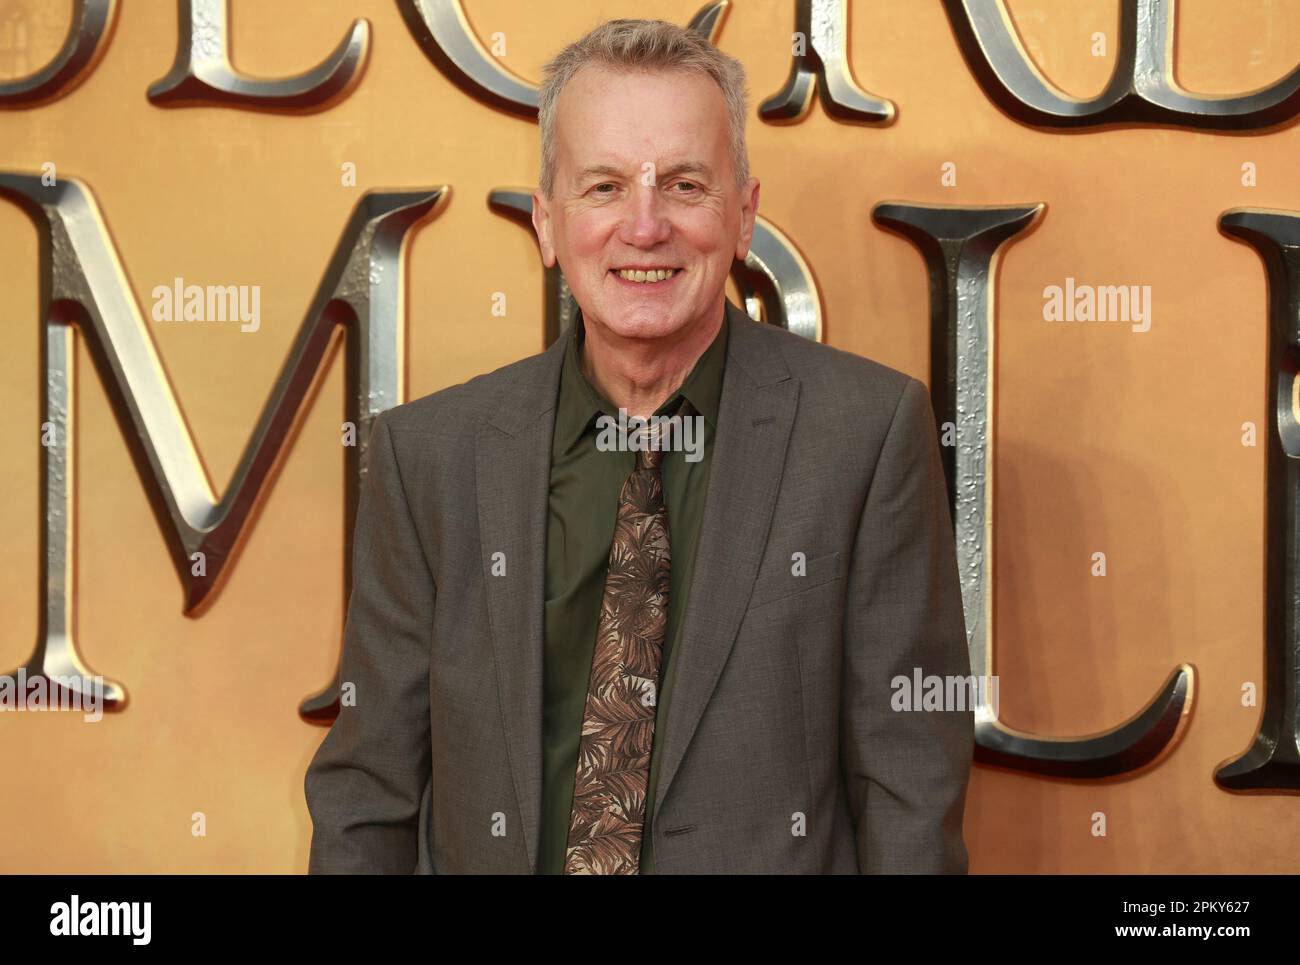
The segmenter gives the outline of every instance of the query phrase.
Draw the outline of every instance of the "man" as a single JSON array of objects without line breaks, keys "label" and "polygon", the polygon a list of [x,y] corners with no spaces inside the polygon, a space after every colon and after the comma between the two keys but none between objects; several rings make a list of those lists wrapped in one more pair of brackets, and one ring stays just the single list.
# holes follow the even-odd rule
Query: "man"
[{"label": "man", "polygon": [[[354,578],[342,658],[345,704],[305,776],[313,827],[310,871],[431,873],[966,872],[962,816],[974,737],[971,711],[900,712],[891,708],[895,677],[970,675],[956,560],[932,410],[923,384],[903,373],[752,320],[724,296],[729,269],[748,252],[760,190],[746,158],[744,69],[696,34],[660,20],[606,22],[551,61],[539,103],[543,169],[532,215],[546,266],[560,265],[581,311],[575,324],[546,352],[383,413],[374,420],[356,529]],[[635,432],[616,446],[610,423],[654,415],[655,436]]]}]

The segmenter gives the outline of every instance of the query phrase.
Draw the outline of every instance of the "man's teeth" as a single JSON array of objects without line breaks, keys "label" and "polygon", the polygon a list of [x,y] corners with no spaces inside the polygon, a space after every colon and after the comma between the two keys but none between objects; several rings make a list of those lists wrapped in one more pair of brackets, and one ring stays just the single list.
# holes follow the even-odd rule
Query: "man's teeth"
[{"label": "man's teeth", "polygon": [[617,271],[618,276],[628,281],[639,282],[655,282],[665,280],[673,276],[679,269],[653,270],[649,271],[624,269]]}]

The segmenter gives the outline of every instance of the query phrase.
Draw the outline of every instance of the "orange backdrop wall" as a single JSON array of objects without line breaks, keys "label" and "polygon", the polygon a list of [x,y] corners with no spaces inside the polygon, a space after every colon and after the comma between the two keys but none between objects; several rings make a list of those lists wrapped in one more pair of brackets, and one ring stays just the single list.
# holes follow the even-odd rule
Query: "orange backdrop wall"
[{"label": "orange backdrop wall", "polygon": [[[1217,216],[1235,206],[1300,209],[1300,133],[1293,127],[1250,136],[1149,128],[1060,133],[1031,129],[1002,114],[975,82],[938,0],[853,0],[849,58],[859,83],[898,105],[898,120],[885,128],[839,122],[818,106],[798,125],[768,125],[754,112],[789,73],[794,0],[734,0],[717,42],[750,72],[750,163],[762,183],[760,212],[793,240],[817,277],[827,342],[928,380],[929,312],[925,265],[912,245],[870,222],[880,200],[957,204],[1046,203],[1044,220],[1005,252],[996,281],[995,625],[1002,720],[1041,735],[1077,736],[1111,728],[1143,706],[1177,663],[1196,668],[1190,724],[1171,752],[1142,774],[1099,782],[1055,780],[976,766],[965,819],[972,872],[1296,872],[1300,827],[1295,796],[1228,794],[1213,783],[1215,766],[1243,751],[1256,731],[1260,708],[1241,705],[1243,683],[1264,683],[1264,447],[1242,446],[1242,423],[1265,425],[1267,308],[1264,270],[1255,252],[1217,231]],[[73,92],[41,107],[0,111],[0,171],[39,172],[45,161],[94,189],[139,304],[178,275],[195,284],[260,284],[262,327],[154,325],[150,328],[214,487],[223,492],[349,215],[365,189],[452,186],[447,208],[412,234],[407,256],[408,399],[542,350],[542,269],[532,235],[487,208],[489,190],[535,183],[539,151],[536,123],[486,106],[451,83],[420,51],[392,1],[232,0],[230,38],[235,67],[255,77],[287,76],[318,64],[359,16],[371,22],[372,46],[359,86],[327,111],[286,115],[219,107],[159,109],[145,95],[176,57],[177,3],[125,0],[102,60]],[[75,714],[0,714],[0,872],[305,871],[310,833],[301,779],[324,731],[298,719],[298,703],[331,679],[343,630],[342,353],[334,359],[226,585],[200,617],[184,617],[178,580],[96,371],[79,343],[77,593],[81,649],[92,668],[129,685],[130,706],[92,726]],[[38,235],[26,214],[0,202],[0,407],[1,673],[29,658],[37,633],[40,339]],[[1300,63],[1300,2],[1184,0],[1178,4],[1177,79],[1196,92],[1231,94],[1272,84]],[[535,82],[548,56],[601,20],[624,15],[689,21],[695,0],[536,2],[465,0],[466,15],[478,36],[504,35],[508,69]],[[1118,0],[1012,0],[1009,10],[1042,71],[1080,98],[1103,88],[1115,57],[1092,55],[1093,33],[1115,37]],[[1042,290],[1065,279],[1153,287],[1152,329],[1045,323]],[[72,15],[70,0],[0,0],[0,82],[33,73],[59,50]],[[1108,576],[1090,575],[1094,552],[1107,554]],[[343,163],[356,163],[357,187],[340,184]],[[492,292],[507,293],[507,315],[492,314]],[[1258,186],[1242,185],[1243,163],[1256,164]],[[956,164],[956,186],[940,183],[944,162]],[[1106,814],[1107,835],[1093,835],[1095,813]]]}]

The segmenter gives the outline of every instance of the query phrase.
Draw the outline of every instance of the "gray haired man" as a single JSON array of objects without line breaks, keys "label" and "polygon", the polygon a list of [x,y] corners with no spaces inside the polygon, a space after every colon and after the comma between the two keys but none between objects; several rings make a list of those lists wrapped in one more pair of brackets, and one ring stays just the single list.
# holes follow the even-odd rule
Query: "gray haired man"
[{"label": "gray haired man", "polygon": [[[890,707],[896,678],[970,675],[950,517],[932,410],[924,385],[903,373],[751,319],[726,297],[726,278],[752,241],[760,183],[748,173],[744,69],[697,34],[662,21],[605,22],[548,63],[540,100],[542,171],[532,213],[545,265],[559,264],[580,308],[576,323],[545,352],[383,413],[374,421],[358,527],[341,677],[355,689],[306,773],[312,872],[537,873],[751,873],[966,872],[962,819],[974,737],[970,708],[899,712]],[[699,431],[633,435],[638,445],[608,444],[609,419],[659,425],[668,416]]]}]

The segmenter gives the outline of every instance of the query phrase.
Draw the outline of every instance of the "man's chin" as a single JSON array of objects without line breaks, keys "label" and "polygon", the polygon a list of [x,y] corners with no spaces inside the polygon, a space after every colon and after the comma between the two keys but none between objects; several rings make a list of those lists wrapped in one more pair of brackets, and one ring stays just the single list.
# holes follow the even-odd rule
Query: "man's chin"
[{"label": "man's chin", "polygon": [[612,337],[632,339],[646,339],[661,338],[679,331],[684,326],[683,313],[677,306],[665,306],[644,303],[638,304],[637,300],[617,299],[604,299],[595,310],[601,322],[593,324],[590,311],[583,312],[585,326],[588,331],[596,324]]}]

